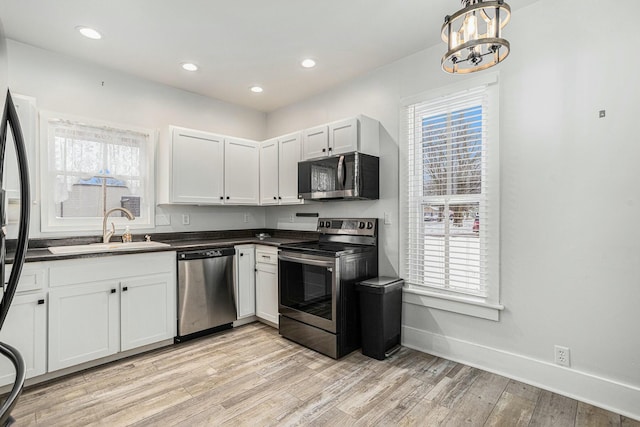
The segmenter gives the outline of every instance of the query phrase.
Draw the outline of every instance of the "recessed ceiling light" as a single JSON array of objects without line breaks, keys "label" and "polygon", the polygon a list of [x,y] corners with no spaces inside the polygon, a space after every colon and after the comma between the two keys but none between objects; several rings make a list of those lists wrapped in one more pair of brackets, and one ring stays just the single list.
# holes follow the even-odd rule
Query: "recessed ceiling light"
[{"label": "recessed ceiling light", "polygon": [[263,92],[263,88],[259,86],[253,86],[249,89],[253,92],[256,93],[261,93]]},{"label": "recessed ceiling light", "polygon": [[91,39],[97,40],[102,38],[102,35],[96,30],[95,29],[83,26],[79,26],[75,28],[84,36]]},{"label": "recessed ceiling light", "polygon": [[188,63],[182,63],[181,65],[184,70],[189,71],[196,71],[198,70],[198,66],[196,64],[186,62]]},{"label": "recessed ceiling light", "polygon": [[312,68],[316,66],[316,61],[312,59],[308,58],[309,59],[304,59],[301,63],[302,67],[307,68]]}]

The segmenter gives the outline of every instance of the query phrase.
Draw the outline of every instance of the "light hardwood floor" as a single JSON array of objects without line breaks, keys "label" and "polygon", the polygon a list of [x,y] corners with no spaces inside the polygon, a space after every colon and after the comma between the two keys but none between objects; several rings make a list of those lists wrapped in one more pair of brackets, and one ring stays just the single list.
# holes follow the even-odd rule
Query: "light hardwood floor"
[{"label": "light hardwood floor", "polygon": [[282,338],[276,330],[256,322],[236,329],[133,357],[72,375],[63,379],[26,389],[13,413],[18,425],[73,426],[97,425],[120,426],[213,426],[217,425],[250,426],[279,426],[302,425],[325,426],[430,426],[434,425],[519,426],[611,426],[640,427],[640,422],[552,393],[467,366],[405,348],[383,362],[363,356],[358,350],[338,362]]}]

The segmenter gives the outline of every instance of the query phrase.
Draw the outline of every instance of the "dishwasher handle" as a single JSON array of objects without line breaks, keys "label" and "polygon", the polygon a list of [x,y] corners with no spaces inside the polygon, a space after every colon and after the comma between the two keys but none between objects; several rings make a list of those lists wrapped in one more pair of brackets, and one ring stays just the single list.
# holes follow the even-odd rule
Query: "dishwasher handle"
[{"label": "dishwasher handle", "polygon": [[214,258],[230,256],[234,256],[236,254],[236,250],[233,248],[211,248],[209,249],[205,249],[185,251],[178,252],[178,261],[194,260],[197,259]]}]

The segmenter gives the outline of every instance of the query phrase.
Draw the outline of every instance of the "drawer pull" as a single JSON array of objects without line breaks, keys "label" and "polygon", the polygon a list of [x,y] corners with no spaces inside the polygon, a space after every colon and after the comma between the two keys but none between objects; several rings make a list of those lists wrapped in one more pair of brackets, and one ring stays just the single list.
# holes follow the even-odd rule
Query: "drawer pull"
[{"label": "drawer pull", "polygon": [[128,287],[124,286],[126,287],[123,287],[122,291],[123,289],[123,292],[128,290]]},{"label": "drawer pull", "polygon": [[116,293],[117,292],[116,289],[111,289],[110,292],[112,294]]},{"label": "drawer pull", "polygon": [[39,299],[37,302],[38,305],[41,305],[45,303],[45,300],[43,299]]}]

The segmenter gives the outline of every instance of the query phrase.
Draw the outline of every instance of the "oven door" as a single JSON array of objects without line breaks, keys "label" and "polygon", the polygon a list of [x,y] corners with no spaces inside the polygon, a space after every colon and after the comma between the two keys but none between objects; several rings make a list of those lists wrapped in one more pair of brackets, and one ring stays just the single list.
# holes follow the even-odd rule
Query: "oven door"
[{"label": "oven door", "polygon": [[279,313],[285,316],[325,330],[333,333],[337,331],[336,312],[336,303],[340,291],[339,286],[339,265],[338,258],[321,256],[294,252],[281,251],[278,257],[279,263]]}]

